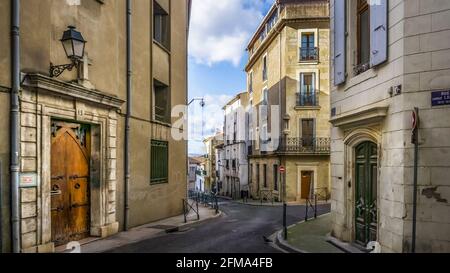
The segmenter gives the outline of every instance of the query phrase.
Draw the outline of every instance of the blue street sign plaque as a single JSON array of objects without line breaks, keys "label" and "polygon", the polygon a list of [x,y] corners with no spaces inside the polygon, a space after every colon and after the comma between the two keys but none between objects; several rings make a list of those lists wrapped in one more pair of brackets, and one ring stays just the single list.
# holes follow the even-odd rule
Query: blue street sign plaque
[{"label": "blue street sign plaque", "polygon": [[443,91],[436,91],[432,92],[432,99],[431,97],[433,107],[436,106],[450,105],[450,90],[445,90]]}]

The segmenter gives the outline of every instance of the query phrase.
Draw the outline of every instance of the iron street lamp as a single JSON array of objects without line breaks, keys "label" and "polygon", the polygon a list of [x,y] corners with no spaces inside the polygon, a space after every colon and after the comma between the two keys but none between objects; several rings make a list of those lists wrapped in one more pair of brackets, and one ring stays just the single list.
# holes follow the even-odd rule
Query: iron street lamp
[{"label": "iron street lamp", "polygon": [[51,62],[50,65],[50,77],[57,77],[62,74],[66,70],[71,71],[74,67],[78,67],[79,63],[84,57],[85,49],[85,45],[87,41],[85,41],[81,33],[73,26],[68,26],[68,30],[65,31],[61,40],[60,40],[62,44],[66,54],[67,58],[71,60],[71,64],[58,65],[54,66]]}]

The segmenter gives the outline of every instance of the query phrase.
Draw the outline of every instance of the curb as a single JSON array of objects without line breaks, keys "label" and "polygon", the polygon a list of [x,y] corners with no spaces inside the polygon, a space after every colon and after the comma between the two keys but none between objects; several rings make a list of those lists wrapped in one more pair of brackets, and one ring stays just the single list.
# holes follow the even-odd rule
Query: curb
[{"label": "curb", "polygon": [[[277,232],[276,231],[275,239],[275,243],[277,246],[290,253],[300,253],[305,254],[310,252],[300,249],[290,245],[287,241],[284,240],[283,235],[283,229]],[[300,224],[305,223],[305,219],[295,224],[293,224],[287,227],[288,230],[293,227]],[[332,213],[330,212],[331,213],[326,213],[318,216],[317,218],[320,218],[328,215]],[[329,236],[327,236],[327,242],[333,245],[335,245],[329,241]],[[335,247],[337,247],[336,244]]]},{"label": "curb", "polygon": [[280,231],[276,233],[276,237],[275,244],[282,249],[290,253],[303,253],[301,254],[309,253],[305,251],[294,247],[288,244],[283,238],[283,230]]},{"label": "curb", "polygon": [[[125,243],[119,243],[111,247],[106,247],[102,249],[96,250],[92,252],[85,252],[88,253],[102,253],[130,244],[141,241],[142,240],[146,240],[172,233],[179,232],[181,228],[189,228],[195,225],[200,224],[209,220],[212,220],[222,216],[223,213],[220,209],[218,213],[211,217],[205,218],[191,222],[181,224],[175,227],[164,230],[145,236],[143,236],[137,240],[129,241]],[[125,231],[122,231],[110,237],[104,238],[99,238],[81,245],[86,247],[90,244],[98,241],[102,241],[104,239],[111,239],[114,237]],[[141,228],[152,224],[151,223],[140,226]],[[140,227],[135,227],[138,228]]]}]

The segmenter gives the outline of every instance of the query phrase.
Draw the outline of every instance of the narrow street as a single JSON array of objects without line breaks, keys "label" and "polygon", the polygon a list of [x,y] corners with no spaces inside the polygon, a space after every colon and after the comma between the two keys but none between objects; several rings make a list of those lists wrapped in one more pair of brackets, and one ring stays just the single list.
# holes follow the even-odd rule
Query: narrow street
[{"label": "narrow street", "polygon": [[[264,241],[264,236],[268,237],[282,228],[282,207],[256,206],[245,205],[221,199],[220,208],[223,213],[220,217],[192,226],[188,230],[176,233],[169,234],[117,248],[111,251],[113,253],[273,253],[278,251]],[[305,206],[289,206],[287,212],[288,215],[287,220],[288,225],[296,223],[300,221],[304,218],[305,210]],[[330,204],[318,206],[318,215],[324,214],[330,212]]]}]

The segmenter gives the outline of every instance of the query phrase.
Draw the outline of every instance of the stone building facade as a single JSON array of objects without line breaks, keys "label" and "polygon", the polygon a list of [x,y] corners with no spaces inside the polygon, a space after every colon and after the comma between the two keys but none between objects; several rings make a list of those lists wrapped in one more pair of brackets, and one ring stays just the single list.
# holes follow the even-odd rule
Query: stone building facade
[{"label": "stone building facade", "polygon": [[[329,83],[329,2],[319,1],[276,1],[249,43],[248,48],[249,59],[245,69],[248,77],[248,91],[251,108],[249,120],[249,137],[252,141],[249,151],[249,184],[252,197],[259,199],[267,199],[282,200],[282,177],[286,183],[286,197],[289,202],[296,202],[315,194],[324,199],[330,194],[330,164]],[[286,172],[283,178],[279,173],[279,166],[285,166]]]},{"label": "stone building facade", "polygon": [[205,185],[204,192],[210,192],[216,190],[218,185],[218,178],[217,173],[218,165],[217,167],[216,149],[215,147],[223,143],[223,133],[218,133],[215,135],[205,139],[204,142],[206,149],[205,172],[206,170],[205,181]]},{"label": "stone building facade", "polygon": [[248,191],[248,162],[247,158],[248,146],[248,93],[244,92],[237,95],[225,105],[223,109],[225,114],[224,127],[224,144],[223,149],[224,157],[223,168],[224,176],[223,187],[221,191],[223,195],[237,199],[241,198],[241,191]]},{"label": "stone building facade", "polygon": [[450,1],[395,1],[391,0],[369,1],[351,0],[346,2],[333,0],[331,4],[331,53],[333,57],[331,102],[332,144],[331,152],[332,194],[332,235],[342,240],[364,246],[370,241],[378,241],[383,252],[410,252],[412,245],[414,146],[411,141],[412,129],[412,114],[415,107],[419,107],[419,137],[417,227],[416,252],[450,252],[450,246],[450,152],[449,148],[450,124],[449,92],[450,86]]},{"label": "stone building facade", "polygon": [[[175,141],[171,135],[175,118],[170,117],[171,106],[186,105],[187,89],[187,32],[190,1],[157,0],[153,1],[131,0],[132,40],[132,91],[130,129],[130,183],[127,208],[125,208],[125,172],[124,163],[127,63],[126,1],[110,1],[22,0],[20,8],[20,69],[21,75],[20,98],[20,201],[20,252],[53,252],[56,246],[87,237],[107,237],[121,230],[182,213],[182,202],[187,190],[187,158],[186,141]],[[9,143],[9,105],[11,90],[11,1],[0,1],[0,116],[0,159],[2,251],[11,251],[11,187],[9,171],[10,148]],[[75,26],[87,41],[84,58],[77,69],[66,71],[58,77],[50,77],[50,63],[59,64],[69,63],[60,40],[68,26]],[[129,211],[128,226],[124,226],[125,209]]]}]

